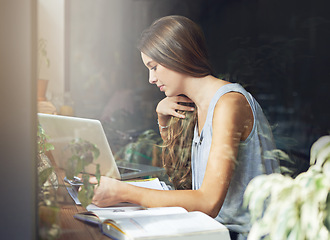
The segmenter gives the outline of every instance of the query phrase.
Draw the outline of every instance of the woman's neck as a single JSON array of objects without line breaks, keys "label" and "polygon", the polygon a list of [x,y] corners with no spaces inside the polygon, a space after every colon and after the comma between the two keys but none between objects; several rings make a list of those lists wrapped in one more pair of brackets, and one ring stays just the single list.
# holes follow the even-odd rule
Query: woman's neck
[{"label": "woman's neck", "polygon": [[201,78],[188,78],[186,82],[185,92],[184,94],[194,102],[198,110],[198,113],[205,112],[207,112],[209,104],[212,98],[218,89],[222,86],[229,83],[229,82],[219,79],[211,75]]},{"label": "woman's neck", "polygon": [[224,85],[228,84],[229,82],[216,78],[210,75],[202,78],[188,78],[186,82],[187,86],[183,89],[187,90],[184,94],[194,102],[197,108],[197,121],[198,131],[199,135],[200,135],[206,119],[209,105],[214,95],[218,89]]}]

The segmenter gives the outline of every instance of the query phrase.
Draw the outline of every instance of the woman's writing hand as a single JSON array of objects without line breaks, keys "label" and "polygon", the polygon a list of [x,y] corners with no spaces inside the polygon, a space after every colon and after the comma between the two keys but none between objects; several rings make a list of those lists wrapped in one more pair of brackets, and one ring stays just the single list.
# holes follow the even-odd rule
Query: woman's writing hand
[{"label": "woman's writing hand", "polygon": [[167,122],[171,116],[177,117],[180,118],[185,118],[184,114],[178,112],[177,110],[186,111],[194,111],[194,108],[190,106],[185,106],[178,103],[193,103],[192,100],[184,96],[176,96],[172,97],[167,97],[161,100],[158,104],[156,109],[157,115],[158,113],[159,122],[163,124]]},{"label": "woman's writing hand", "polygon": [[105,207],[113,205],[118,203],[121,202],[120,195],[118,192],[119,191],[121,182],[115,179],[102,176],[100,182],[100,184],[101,185],[97,186],[97,181],[96,177],[91,177],[90,179],[90,183],[95,184],[96,184],[96,187],[94,191],[94,195],[92,201],[93,204],[100,207]]}]

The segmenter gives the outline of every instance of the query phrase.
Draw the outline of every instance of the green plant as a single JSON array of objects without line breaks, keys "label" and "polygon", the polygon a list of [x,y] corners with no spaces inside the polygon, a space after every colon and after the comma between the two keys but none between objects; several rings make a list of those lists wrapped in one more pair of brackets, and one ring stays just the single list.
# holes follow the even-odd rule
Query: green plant
[{"label": "green plant", "polygon": [[[89,182],[90,174],[85,173],[85,167],[91,164],[95,164],[92,162],[99,157],[100,152],[96,145],[86,140],[80,139],[73,139],[67,147],[71,152],[71,156],[68,160],[66,171],[66,176],[68,179],[72,179],[80,174],[83,182],[83,184],[78,194],[78,197],[81,203],[84,207],[88,206],[91,202],[93,197],[94,190],[94,186]],[[99,183],[101,177],[99,164],[96,164],[96,170],[95,175]]]},{"label": "green plant", "polygon": [[37,138],[38,152],[39,154],[48,152],[49,151],[54,149],[54,146],[50,143],[47,142],[48,138],[49,138],[46,134],[44,130],[40,124],[38,124]]},{"label": "green plant", "polygon": [[38,165],[38,179],[39,187],[47,186],[52,185],[53,187],[58,185],[58,183],[56,175],[52,166],[47,156],[46,155],[47,152],[54,149],[54,146],[50,143],[48,143],[48,137],[40,124],[38,124],[37,139],[38,155],[37,153],[38,162],[37,167]]},{"label": "green plant", "polygon": [[46,154],[49,151],[54,149],[54,146],[50,143],[48,143],[48,137],[40,124],[38,124],[37,139],[38,154],[37,155],[38,184],[39,188],[38,195],[39,199],[38,204],[39,228],[39,239],[57,239],[60,233],[60,227],[58,223],[59,219],[59,212],[60,210],[57,203],[56,192],[58,186],[58,180],[55,172],[51,162]]},{"label": "green plant", "polygon": [[310,153],[310,163],[311,165],[307,171],[300,174],[295,178],[278,174],[262,175],[255,178],[250,182],[246,190],[244,200],[244,205],[249,208],[251,215],[252,227],[248,239],[286,239],[303,240],[330,239],[330,221],[330,136],[323,136],[312,145]]},{"label": "green plant", "polygon": [[129,143],[123,147],[115,154],[115,158],[117,161],[122,160],[130,162],[145,164],[149,164],[157,166],[160,166],[161,164],[159,160],[160,158],[161,150],[160,145],[162,141],[161,137],[154,130],[150,129],[145,131],[139,135],[136,141]]}]

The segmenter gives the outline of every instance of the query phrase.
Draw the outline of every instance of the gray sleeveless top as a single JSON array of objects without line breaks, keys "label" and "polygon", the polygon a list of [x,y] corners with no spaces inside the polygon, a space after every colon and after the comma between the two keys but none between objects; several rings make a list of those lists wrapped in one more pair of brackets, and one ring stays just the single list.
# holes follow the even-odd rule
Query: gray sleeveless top
[{"label": "gray sleeveless top", "polygon": [[245,239],[250,229],[250,218],[248,210],[242,208],[244,191],[251,179],[258,175],[279,172],[279,165],[277,160],[271,159],[267,159],[265,155],[268,151],[275,149],[272,133],[268,122],[260,106],[257,102],[241,85],[232,83],[222,86],[213,97],[210,103],[205,124],[199,137],[197,123],[195,127],[194,137],[192,147],[192,155],[191,159],[192,171],[192,188],[195,190],[199,189],[202,183],[208,159],[212,138],[212,123],[214,108],[220,97],[226,93],[231,92],[238,92],[244,95],[248,102],[252,110],[254,119],[253,129],[247,139],[240,143],[238,151],[237,162],[225,200],[219,213],[216,219],[223,224],[229,229],[240,233],[239,239]]}]

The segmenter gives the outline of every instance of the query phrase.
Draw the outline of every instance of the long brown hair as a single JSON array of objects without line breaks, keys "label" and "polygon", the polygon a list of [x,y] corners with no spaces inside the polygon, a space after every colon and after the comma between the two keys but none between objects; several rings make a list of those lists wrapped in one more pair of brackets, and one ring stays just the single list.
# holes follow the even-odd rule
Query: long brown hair
[{"label": "long brown hair", "polygon": [[[208,56],[203,32],[198,25],[188,18],[181,16],[167,16],[157,20],[148,28],[143,32],[141,38],[139,46],[139,50],[159,64],[174,71],[194,77],[204,77],[213,73],[212,68],[208,60]],[[180,119],[172,116],[167,131],[167,138],[164,142],[164,147],[162,152],[163,164],[169,177],[176,189],[191,189],[191,147],[194,129],[197,119],[196,109],[194,112],[184,112],[186,119]]]}]

